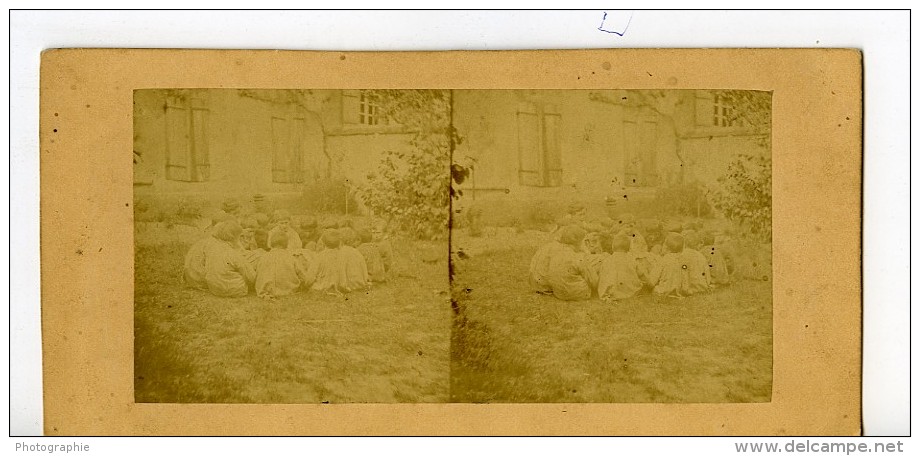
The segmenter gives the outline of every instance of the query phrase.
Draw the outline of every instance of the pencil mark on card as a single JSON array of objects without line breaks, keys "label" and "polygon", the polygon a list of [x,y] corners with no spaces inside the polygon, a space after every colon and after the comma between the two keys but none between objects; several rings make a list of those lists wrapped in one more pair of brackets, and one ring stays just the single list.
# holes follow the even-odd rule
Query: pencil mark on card
[{"label": "pencil mark on card", "polygon": [[607,33],[614,34],[620,36],[624,36],[630,25],[633,14],[631,11],[615,11],[610,13],[604,12],[601,23],[597,30]]}]

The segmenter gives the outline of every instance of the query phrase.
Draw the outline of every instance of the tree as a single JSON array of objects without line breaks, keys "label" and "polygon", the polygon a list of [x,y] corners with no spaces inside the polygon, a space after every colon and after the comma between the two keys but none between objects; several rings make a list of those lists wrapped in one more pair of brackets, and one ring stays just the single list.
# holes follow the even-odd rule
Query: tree
[{"label": "tree", "polygon": [[[714,206],[741,228],[743,233],[768,243],[772,238],[772,162],[771,155],[738,154],[730,164],[726,173],[718,179],[719,185],[713,196]],[[770,150],[772,146],[771,136],[772,92],[737,90],[715,90],[712,95],[719,97],[727,105],[732,107],[733,121],[739,120],[757,131],[767,132],[758,139],[760,146]]]},{"label": "tree", "polygon": [[372,98],[391,121],[402,126],[412,134],[408,150],[386,151],[376,171],[367,176],[368,183],[360,188],[364,203],[377,214],[388,218],[401,230],[417,238],[430,239],[441,239],[447,236],[449,215],[451,171],[451,143],[457,139],[450,121],[450,92],[446,90],[368,90],[365,95]]}]

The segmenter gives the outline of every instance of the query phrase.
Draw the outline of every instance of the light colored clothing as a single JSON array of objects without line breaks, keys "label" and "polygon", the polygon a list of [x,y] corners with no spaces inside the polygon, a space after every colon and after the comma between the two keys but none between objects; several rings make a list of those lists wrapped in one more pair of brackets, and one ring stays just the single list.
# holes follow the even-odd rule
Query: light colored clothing
[{"label": "light colored clothing", "polygon": [[293,252],[283,249],[274,249],[260,256],[256,270],[255,289],[257,295],[261,297],[275,297],[291,295],[307,282],[307,271],[303,264],[297,260]]},{"label": "light colored clothing", "polygon": [[564,250],[567,246],[555,240],[540,247],[533,256],[530,265],[530,283],[535,291],[543,293],[548,293],[552,291],[548,281],[549,266],[551,259]]},{"label": "light colored clothing", "polygon": [[654,287],[654,293],[661,295],[679,295],[681,290],[682,278],[683,274],[682,269],[682,265],[679,253],[668,253],[661,257],[659,273],[659,278]]},{"label": "light colored clothing", "polygon": [[731,282],[728,267],[727,261],[721,250],[714,245],[701,247],[701,253],[707,258],[707,262],[709,266],[711,281],[713,285],[726,285]]},{"label": "light colored clothing", "polygon": [[643,285],[638,275],[636,262],[633,256],[625,252],[614,252],[606,257],[601,264],[598,279],[598,295],[605,300],[617,300],[629,298],[636,295]]},{"label": "light colored clothing", "polygon": [[206,278],[207,269],[206,258],[208,252],[213,244],[221,242],[211,235],[207,235],[206,237],[198,241],[191,246],[185,257],[184,264],[184,280],[186,285],[192,288],[204,290],[208,289]]},{"label": "light colored clothing", "polygon": [[271,229],[268,234],[267,244],[270,248],[273,239],[276,235],[283,232],[287,235],[288,242],[286,248],[289,250],[297,250],[303,248],[303,244],[299,235],[296,230],[289,226],[285,227],[279,225]]},{"label": "light colored clothing", "polygon": [[374,282],[385,282],[387,278],[386,275],[390,266],[385,263],[382,255],[380,246],[376,242],[361,243],[357,249],[365,260],[369,281]]},{"label": "light colored clothing", "polygon": [[265,250],[258,248],[254,249],[248,250],[243,250],[242,253],[243,255],[254,269],[257,269],[258,264],[259,260],[266,252]]},{"label": "light colored clothing", "polygon": [[711,286],[711,275],[709,265],[705,256],[695,249],[685,248],[681,254],[683,263],[687,265],[686,272],[685,281],[682,287],[685,293],[690,295],[710,290]]},{"label": "light colored clothing", "polygon": [[565,247],[550,258],[546,279],[554,296],[562,300],[573,301],[590,299],[592,295],[592,288],[590,284],[598,282],[596,276],[592,276],[593,272],[590,267],[586,255],[575,251],[569,245]]},{"label": "light colored clothing", "polygon": [[363,290],[367,288],[369,280],[367,266],[365,259],[357,249],[348,245],[344,245],[339,248],[341,251],[341,257],[345,264],[345,288],[347,292]]},{"label": "light colored clothing", "polygon": [[385,270],[388,272],[393,269],[394,265],[395,258],[392,245],[388,238],[384,238],[373,241],[379,247],[380,251],[381,259],[384,265]]},{"label": "light colored clothing", "polygon": [[339,247],[332,249],[325,249],[317,253],[307,272],[307,282],[312,283],[312,289],[318,291],[344,293],[355,290],[348,285],[356,285],[361,276],[360,272],[352,272],[353,278],[349,284],[349,261],[354,262],[354,254],[357,254],[366,273],[366,266],[360,253],[351,246],[349,250]]},{"label": "light colored clothing", "polygon": [[209,245],[206,255],[206,280],[208,290],[214,295],[224,297],[242,297],[248,294],[250,284],[255,280],[255,270],[246,259],[241,251],[234,248],[226,242],[218,241]]},{"label": "light colored clothing", "polygon": [[591,290],[595,291],[598,289],[599,279],[599,274],[603,261],[609,256],[607,253],[601,252],[603,253],[591,254],[584,253],[583,265],[586,271],[585,277],[588,281]]},{"label": "light colored clothing", "polygon": [[632,257],[636,264],[637,275],[644,285],[653,287],[658,283],[661,273],[661,258],[660,256],[650,252],[636,251],[629,254]]},{"label": "light colored clothing", "polygon": [[711,280],[708,263],[704,255],[694,249],[686,248],[681,253],[669,253],[662,257],[660,277],[654,291],[659,294],[687,296],[706,291],[710,289]]}]

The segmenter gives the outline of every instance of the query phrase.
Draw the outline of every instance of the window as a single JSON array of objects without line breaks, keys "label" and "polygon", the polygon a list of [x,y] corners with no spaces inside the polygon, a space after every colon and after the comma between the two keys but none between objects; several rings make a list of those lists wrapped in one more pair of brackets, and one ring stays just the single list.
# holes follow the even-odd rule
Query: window
[{"label": "window", "polygon": [[625,161],[624,174],[626,187],[641,187],[658,185],[657,160],[658,136],[657,132],[658,124],[658,118],[654,116],[640,116],[634,120],[627,120],[623,122]]},{"label": "window", "polygon": [[376,125],[380,124],[382,119],[380,107],[376,101],[366,92],[362,91],[360,95],[360,100],[359,123],[366,125]]},{"label": "window", "polygon": [[305,118],[296,116],[290,117],[273,116],[271,120],[272,140],[272,176],[273,182],[282,183],[304,183],[303,160],[305,125]]},{"label": "window", "polygon": [[203,182],[209,179],[209,145],[208,122],[209,112],[203,100],[180,96],[168,96],[165,107],[166,115],[166,178],[170,180],[193,182]]},{"label": "window", "polygon": [[521,185],[544,187],[551,187],[560,186],[562,182],[560,143],[558,134],[561,117],[552,106],[536,106],[526,102],[518,109],[517,116],[519,163],[519,181]]},{"label": "window", "polygon": [[728,127],[743,126],[742,120],[738,115],[730,99],[730,98],[718,95],[715,95],[713,99],[713,110],[712,125],[718,127]]},{"label": "window", "polygon": [[383,112],[378,102],[374,97],[371,91],[365,90],[344,90],[342,93],[342,118],[344,124],[372,126],[383,126],[389,124],[389,119]]}]

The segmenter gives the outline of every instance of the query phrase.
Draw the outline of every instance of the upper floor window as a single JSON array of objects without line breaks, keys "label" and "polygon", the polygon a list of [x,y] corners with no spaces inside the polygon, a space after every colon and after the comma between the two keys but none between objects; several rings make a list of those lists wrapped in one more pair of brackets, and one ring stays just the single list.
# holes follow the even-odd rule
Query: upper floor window
[{"label": "upper floor window", "polygon": [[380,126],[390,125],[389,119],[383,111],[378,101],[374,96],[373,92],[369,90],[342,90],[342,120],[345,125]]},{"label": "upper floor window", "polygon": [[712,125],[719,127],[740,127],[744,126],[743,120],[738,114],[736,108],[728,97],[717,95],[715,95],[713,99],[713,110]]},{"label": "upper floor window", "polygon": [[385,123],[386,119],[383,115],[379,105],[370,93],[362,90],[360,97],[359,123],[366,125],[377,125],[383,123]]}]

